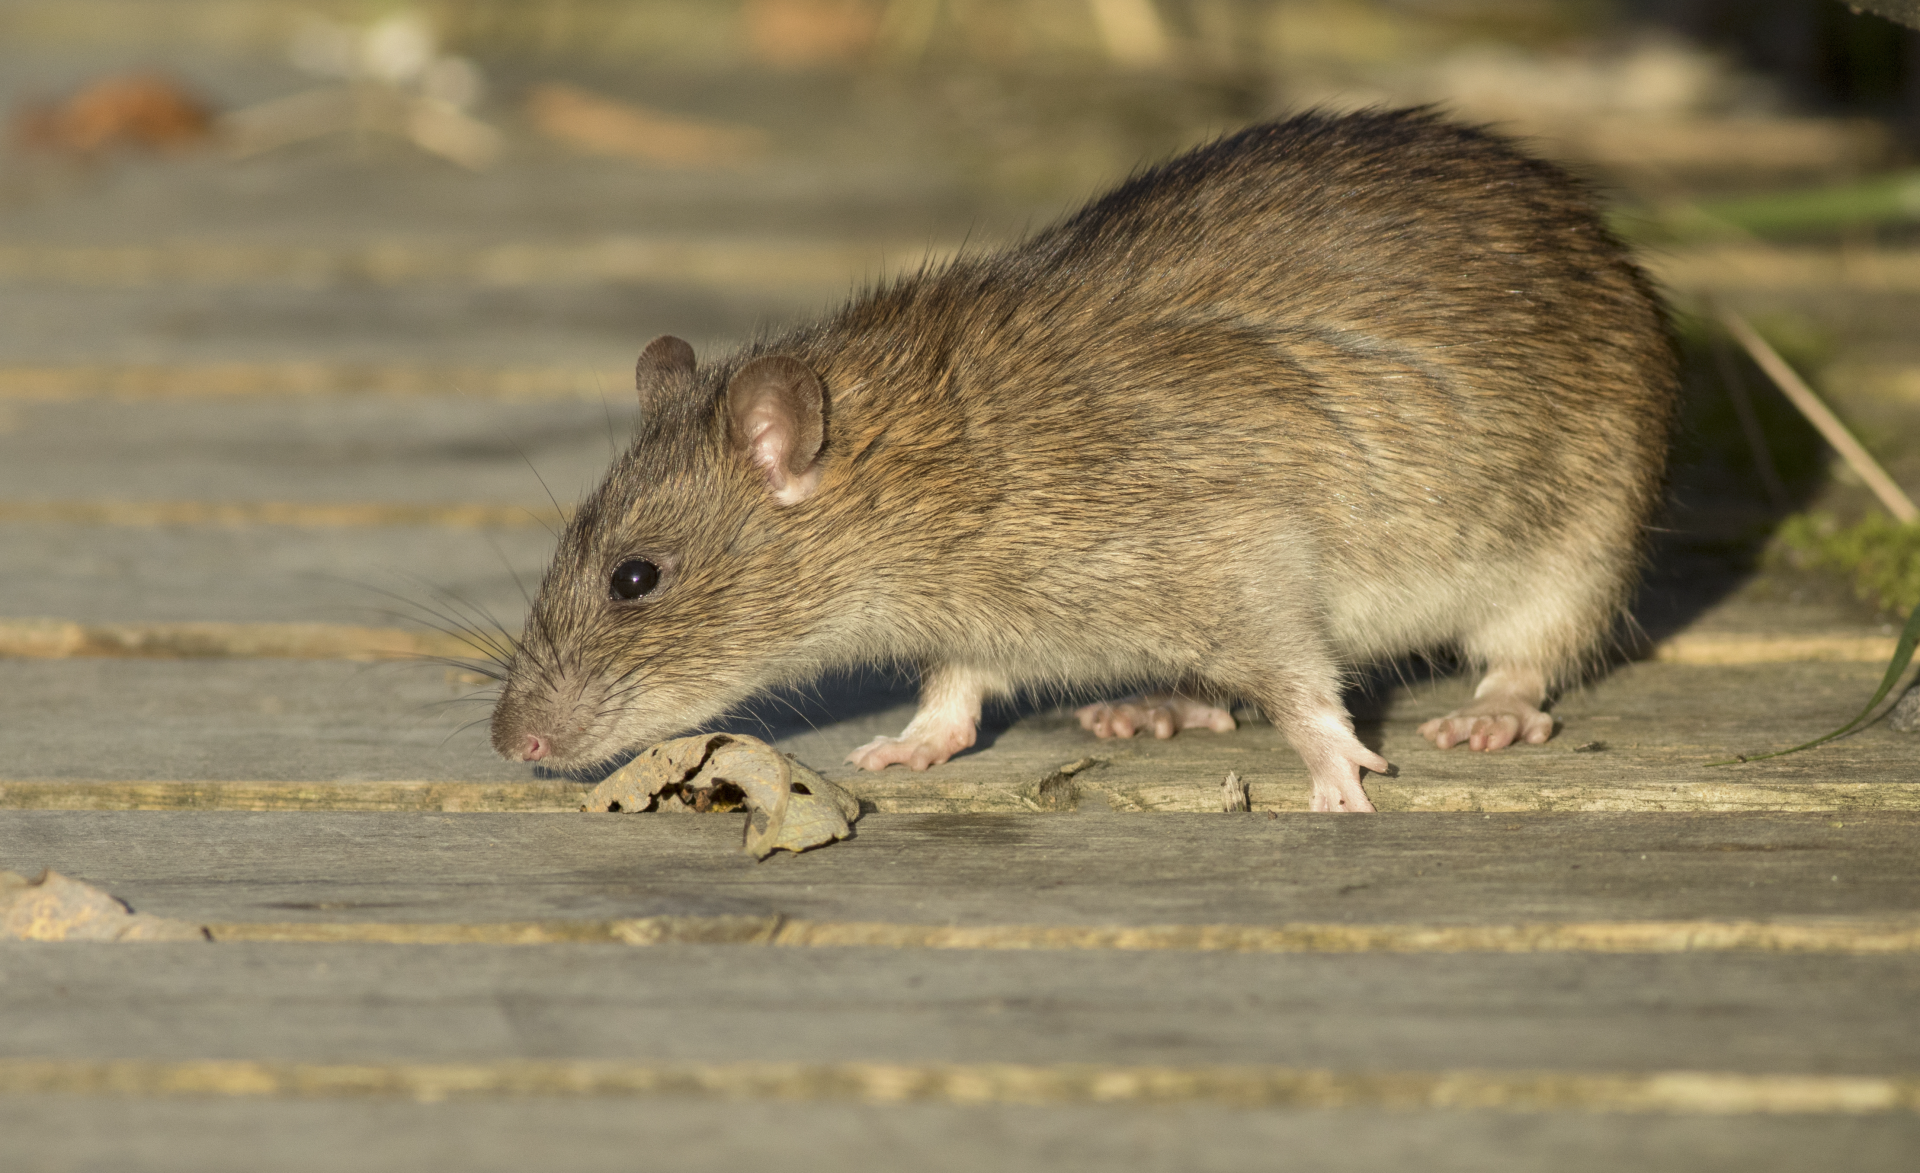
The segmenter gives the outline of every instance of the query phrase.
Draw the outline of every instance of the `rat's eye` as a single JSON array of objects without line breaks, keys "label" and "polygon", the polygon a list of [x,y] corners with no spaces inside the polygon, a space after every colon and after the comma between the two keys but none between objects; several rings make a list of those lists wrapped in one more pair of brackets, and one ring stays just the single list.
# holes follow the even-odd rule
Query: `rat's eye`
[{"label": "rat's eye", "polygon": [[655,589],[661,579],[658,565],[643,559],[635,559],[624,562],[616,568],[611,577],[610,594],[613,599],[630,600],[647,595]]}]

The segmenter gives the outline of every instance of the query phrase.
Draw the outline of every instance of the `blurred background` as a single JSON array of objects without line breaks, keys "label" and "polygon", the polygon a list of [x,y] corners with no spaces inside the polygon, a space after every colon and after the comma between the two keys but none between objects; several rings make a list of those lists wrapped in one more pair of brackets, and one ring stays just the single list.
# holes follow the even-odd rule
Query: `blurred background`
[{"label": "blurred background", "polygon": [[[1513,135],[1595,181],[1674,303],[1689,364],[1689,409],[1647,623],[1656,630],[1742,592],[1879,622],[1920,602],[1920,536],[1897,524],[1711,319],[1715,306],[1745,314],[1912,492],[1920,481],[1920,32],[1825,0],[465,0],[400,5],[349,0],[0,0],[0,94],[10,132],[0,171],[0,495],[13,566],[0,571],[7,613],[100,619],[311,618],[365,599],[311,584],[366,555],[339,534],[386,525],[385,568],[480,602],[517,626],[518,576],[536,578],[551,539],[536,525],[595,479],[625,427],[633,356],[656,333],[680,333],[703,351],[827,308],[863,281],[1040,226],[1138,167],[1243,124],[1303,108],[1431,103]],[[307,527],[297,542],[233,538],[246,525]],[[297,598],[260,587],[266,568],[309,584]],[[445,534],[484,533],[473,554]]]}]

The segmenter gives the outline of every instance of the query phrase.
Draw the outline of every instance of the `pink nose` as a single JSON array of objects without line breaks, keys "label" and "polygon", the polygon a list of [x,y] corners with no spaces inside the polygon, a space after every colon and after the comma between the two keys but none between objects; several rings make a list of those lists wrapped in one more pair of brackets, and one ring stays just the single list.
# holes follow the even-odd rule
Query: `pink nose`
[{"label": "pink nose", "polygon": [[520,759],[524,761],[537,761],[547,758],[551,752],[551,746],[549,741],[535,734],[527,734],[522,748]]}]

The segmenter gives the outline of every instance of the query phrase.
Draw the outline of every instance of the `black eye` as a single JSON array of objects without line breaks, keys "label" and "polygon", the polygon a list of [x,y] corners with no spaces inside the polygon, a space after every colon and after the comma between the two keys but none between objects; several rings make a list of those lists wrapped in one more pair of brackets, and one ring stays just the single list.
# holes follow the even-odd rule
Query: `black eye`
[{"label": "black eye", "polygon": [[616,599],[631,600],[644,596],[655,590],[660,578],[660,568],[652,562],[642,559],[634,559],[623,563],[613,572],[610,584],[610,596]]}]

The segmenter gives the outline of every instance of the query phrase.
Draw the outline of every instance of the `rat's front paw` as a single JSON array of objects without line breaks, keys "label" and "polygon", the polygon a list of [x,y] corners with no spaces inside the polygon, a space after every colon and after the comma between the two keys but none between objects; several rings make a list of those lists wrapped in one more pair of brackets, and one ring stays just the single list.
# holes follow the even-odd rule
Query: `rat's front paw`
[{"label": "rat's front paw", "polygon": [[1075,712],[1083,728],[1102,738],[1129,738],[1142,729],[1151,730],[1156,738],[1168,739],[1181,729],[1203,728],[1222,733],[1234,731],[1237,727],[1232,715],[1225,709],[1174,693],[1160,693],[1126,701],[1088,705]]},{"label": "rat's front paw", "polygon": [[1508,696],[1487,698],[1421,725],[1419,732],[1439,748],[1446,749],[1463,742],[1476,751],[1498,750],[1520,740],[1530,744],[1541,744],[1548,740],[1553,731],[1553,719],[1546,713],[1520,699]]},{"label": "rat's front paw", "polygon": [[933,734],[917,734],[910,728],[900,737],[880,736],[848,755],[846,760],[862,769],[878,771],[892,764],[903,764],[914,770],[925,770],[933,765],[943,763],[975,742],[974,729],[970,726],[963,731],[951,730]]},{"label": "rat's front paw", "polygon": [[846,760],[862,769],[877,771],[893,764],[903,764],[914,770],[924,770],[935,764],[946,761],[951,755],[926,742],[904,738],[880,736],[849,754]]}]

